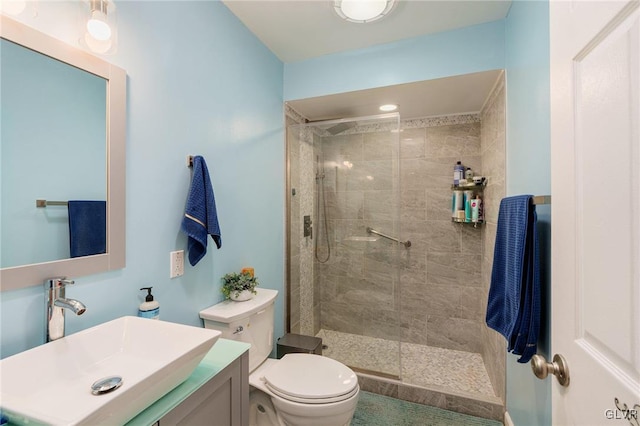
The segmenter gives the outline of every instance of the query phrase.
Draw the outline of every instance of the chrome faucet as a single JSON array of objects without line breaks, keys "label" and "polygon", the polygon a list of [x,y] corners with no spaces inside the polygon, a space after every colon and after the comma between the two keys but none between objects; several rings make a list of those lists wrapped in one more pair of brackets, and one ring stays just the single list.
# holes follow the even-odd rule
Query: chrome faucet
[{"label": "chrome faucet", "polygon": [[49,342],[64,337],[65,333],[65,310],[70,310],[77,315],[82,315],[86,310],[85,305],[77,300],[65,298],[65,286],[74,284],[73,280],[66,279],[66,277],[56,277],[45,280],[44,285],[46,294],[45,309],[45,342]]}]

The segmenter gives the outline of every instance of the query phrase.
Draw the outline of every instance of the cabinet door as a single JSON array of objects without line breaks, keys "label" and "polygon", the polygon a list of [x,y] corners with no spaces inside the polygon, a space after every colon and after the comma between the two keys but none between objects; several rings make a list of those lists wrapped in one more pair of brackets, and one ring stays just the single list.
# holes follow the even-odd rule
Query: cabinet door
[{"label": "cabinet door", "polygon": [[186,425],[235,426],[248,424],[248,395],[249,391],[248,378],[248,357],[246,353],[219,373],[174,409],[160,419],[159,426]]}]

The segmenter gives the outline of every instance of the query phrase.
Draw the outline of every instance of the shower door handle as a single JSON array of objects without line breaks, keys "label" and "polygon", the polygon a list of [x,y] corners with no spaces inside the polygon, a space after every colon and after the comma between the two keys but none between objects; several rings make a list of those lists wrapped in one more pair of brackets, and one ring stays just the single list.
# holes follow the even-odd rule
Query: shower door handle
[{"label": "shower door handle", "polygon": [[405,241],[402,241],[396,238],[382,233],[370,227],[366,227],[366,232],[370,234],[374,234],[398,243],[403,245],[407,248],[411,247],[411,243],[409,240]]}]

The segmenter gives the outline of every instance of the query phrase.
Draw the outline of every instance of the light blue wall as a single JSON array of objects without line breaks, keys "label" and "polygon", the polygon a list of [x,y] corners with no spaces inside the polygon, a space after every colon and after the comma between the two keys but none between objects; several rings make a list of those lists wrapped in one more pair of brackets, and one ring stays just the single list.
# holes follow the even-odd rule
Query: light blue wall
[{"label": "light blue wall", "polygon": [[[283,334],[283,259],[284,199],[283,64],[219,2],[182,1],[170,2],[118,2],[118,52],[106,59],[125,69],[128,76],[127,118],[126,211],[127,267],[122,270],[79,278],[67,294],[84,302],[89,310],[81,317],[67,316],[68,332],[74,332],[123,315],[135,315],[143,294],[138,288],[152,285],[164,320],[199,326],[198,311],[220,300],[220,278],[227,272],[238,271],[244,266],[254,266],[262,287],[281,290],[276,306],[276,337]],[[186,237],[178,231],[190,181],[190,172],[185,163],[188,154],[201,154],[207,160],[217,202],[223,245],[218,251],[210,239],[208,255],[194,267],[187,265],[184,277],[169,280],[169,251],[186,249]],[[4,357],[43,343],[43,292],[40,285],[26,289],[0,293],[0,356]],[[40,2],[38,18],[29,23],[72,44],[77,44],[76,9],[82,2]]]},{"label": "light blue wall", "polygon": [[285,100],[292,100],[392,85],[439,78],[489,70],[504,68],[504,20],[493,22],[446,32],[418,37],[393,43],[328,55],[299,62],[285,64]]},{"label": "light blue wall", "polygon": [[[2,201],[0,247],[6,247],[0,253],[0,267],[5,267],[70,258],[68,215],[66,207],[36,208],[35,199],[62,200],[106,200],[106,83],[104,79],[60,62],[3,39],[0,50],[1,99],[0,124],[1,148],[5,161],[1,162],[0,175]],[[82,152],[84,161],[71,164],[69,160],[74,158]]]},{"label": "light blue wall", "polygon": [[[547,1],[514,1],[506,20],[507,129],[507,195],[525,194],[548,195],[551,189],[550,160],[550,98],[549,75],[549,5]],[[507,355],[507,409],[516,426],[537,425],[535,426],[551,425],[551,379],[540,381],[532,374],[529,364],[518,364],[514,355]],[[540,229],[543,288],[543,309],[542,330],[539,343],[539,352],[549,358],[550,334],[549,330],[550,251],[550,206],[539,206],[537,210]]]},{"label": "light blue wall", "polygon": [[[507,167],[508,193],[550,193],[549,155],[548,2],[515,2],[507,19],[464,29],[283,65],[218,2],[119,2],[119,53],[107,59],[128,70],[127,219],[127,269],[83,278],[68,293],[90,306],[86,315],[68,320],[70,333],[122,315],[134,313],[141,300],[140,286],[153,284],[163,319],[199,326],[197,311],[219,300],[219,277],[248,264],[254,266],[263,286],[283,290],[284,155],[282,121],[282,98],[290,100],[503,68],[507,68],[508,116]],[[183,164],[187,154],[203,154],[208,162],[218,202],[224,249],[210,253],[194,268],[188,267],[183,278],[168,279],[168,251],[186,247],[185,237],[178,231],[190,173]],[[2,357],[41,343],[43,299],[39,287],[0,294]],[[517,364],[510,355],[507,374],[507,406],[516,425],[550,424],[550,384],[534,378],[528,366]],[[76,25],[67,15],[52,11],[56,19],[47,18],[48,2],[41,2],[39,21],[43,29],[74,42],[77,36],[66,28]],[[283,296],[278,298],[276,336],[283,334]],[[548,210],[539,210],[541,223],[548,223]],[[542,352],[548,351],[548,330],[542,340]]]}]

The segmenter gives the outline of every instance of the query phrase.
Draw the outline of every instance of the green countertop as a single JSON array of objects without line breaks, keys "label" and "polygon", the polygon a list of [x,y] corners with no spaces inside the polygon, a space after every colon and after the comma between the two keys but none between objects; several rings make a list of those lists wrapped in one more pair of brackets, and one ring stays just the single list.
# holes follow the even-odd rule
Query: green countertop
[{"label": "green countertop", "polygon": [[193,372],[189,378],[144,410],[125,425],[129,426],[148,426],[153,424],[191,395],[194,392],[244,353],[249,350],[250,344],[220,338],[214,345]]}]

